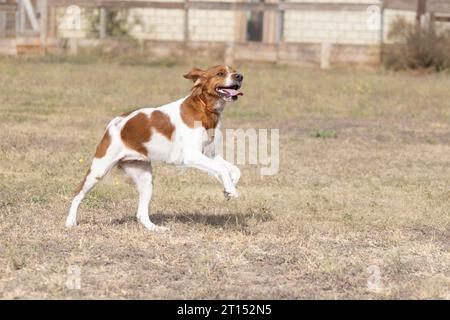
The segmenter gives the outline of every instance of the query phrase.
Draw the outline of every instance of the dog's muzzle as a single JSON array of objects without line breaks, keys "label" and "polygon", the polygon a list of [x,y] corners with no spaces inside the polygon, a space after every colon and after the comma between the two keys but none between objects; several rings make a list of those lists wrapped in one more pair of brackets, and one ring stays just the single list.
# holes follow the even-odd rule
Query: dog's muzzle
[{"label": "dog's muzzle", "polygon": [[[237,100],[238,96],[242,96],[244,94],[238,89],[240,89],[242,84],[243,76],[239,74],[234,74],[233,77],[233,84],[229,86],[217,87],[216,90],[221,96],[225,101]],[[239,82],[236,78],[237,78],[241,79],[240,80]]]}]

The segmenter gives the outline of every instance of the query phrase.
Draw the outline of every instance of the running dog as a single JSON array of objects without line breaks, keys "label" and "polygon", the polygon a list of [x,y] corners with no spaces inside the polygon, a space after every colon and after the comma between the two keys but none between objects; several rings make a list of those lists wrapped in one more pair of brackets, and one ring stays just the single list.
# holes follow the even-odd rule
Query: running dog
[{"label": "running dog", "polygon": [[114,166],[118,165],[134,182],[139,194],[139,201],[137,213],[137,219],[147,230],[160,232],[165,231],[166,227],[154,225],[149,218],[149,205],[151,200],[153,187],[152,176],[152,161],[159,161],[180,166],[196,168],[214,176],[223,184],[225,197],[229,199],[238,197],[236,186],[241,176],[239,168],[223,159],[220,155],[215,154],[215,144],[220,140],[221,115],[226,102],[235,101],[243,94],[239,91],[243,81],[243,75],[237,72],[232,67],[220,65],[206,70],[194,69],[184,76],[194,82],[191,94],[183,98],[156,108],[143,108],[122,115],[113,119],[108,125],[102,139],[98,145],[91,165],[72,202],[66,222],[66,227],[76,226],[78,207],[87,194]]}]

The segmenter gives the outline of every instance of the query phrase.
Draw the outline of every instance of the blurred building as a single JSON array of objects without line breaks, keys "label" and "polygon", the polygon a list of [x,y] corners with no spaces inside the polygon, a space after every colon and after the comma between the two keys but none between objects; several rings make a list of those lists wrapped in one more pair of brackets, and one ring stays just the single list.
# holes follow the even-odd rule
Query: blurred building
[{"label": "blurred building", "polygon": [[[208,6],[194,6],[185,11],[181,0],[156,0],[152,2],[179,4],[173,8],[136,6],[136,1],[129,2],[130,6],[123,5],[127,2],[122,0],[120,10],[127,13],[121,17],[128,23],[130,36],[141,41],[148,50],[158,54],[172,54],[188,43],[191,48],[198,48],[224,50],[231,45],[233,57],[237,59],[274,61],[311,64],[329,64],[350,63],[375,64],[379,62],[381,44],[389,43],[388,34],[391,22],[399,16],[414,22],[418,17],[418,10],[425,9],[420,14],[422,19],[431,19],[437,12],[441,19],[436,22],[446,28],[450,24],[446,21],[450,8],[450,1],[444,0],[272,0],[205,0],[201,1],[189,0],[191,4],[212,3]],[[88,4],[85,0],[62,1],[65,5],[59,5],[57,0],[19,0],[18,13],[26,2],[38,8],[40,1],[58,6],[48,8],[48,33],[50,38],[67,39],[80,39],[81,44],[95,44],[94,39],[99,38],[99,31],[94,28],[93,21],[98,21],[102,13],[100,9]],[[240,3],[267,4],[266,9],[252,11],[229,7],[224,10],[223,1]],[[14,16],[0,13],[0,35],[7,36],[11,34],[10,29]],[[73,28],[73,14],[79,14],[78,28]],[[111,35],[100,32],[100,38],[107,38],[111,39]],[[5,3],[13,0],[0,0]]]}]

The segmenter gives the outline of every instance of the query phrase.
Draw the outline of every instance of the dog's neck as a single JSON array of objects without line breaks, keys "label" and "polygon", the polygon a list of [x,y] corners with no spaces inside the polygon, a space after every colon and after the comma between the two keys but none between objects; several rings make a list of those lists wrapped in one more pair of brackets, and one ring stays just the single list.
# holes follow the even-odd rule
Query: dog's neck
[{"label": "dog's neck", "polygon": [[224,109],[225,101],[221,98],[202,93],[198,94],[193,93],[182,103],[181,108],[181,116],[183,120],[188,126],[193,128],[195,126],[195,122],[201,122],[202,126],[207,129],[215,128],[218,124],[220,120],[221,114]]},{"label": "dog's neck", "polygon": [[206,112],[215,113],[220,115],[222,111],[223,111],[225,106],[225,102],[223,99],[204,94],[201,94],[197,96],[199,100],[201,105],[202,105]]}]

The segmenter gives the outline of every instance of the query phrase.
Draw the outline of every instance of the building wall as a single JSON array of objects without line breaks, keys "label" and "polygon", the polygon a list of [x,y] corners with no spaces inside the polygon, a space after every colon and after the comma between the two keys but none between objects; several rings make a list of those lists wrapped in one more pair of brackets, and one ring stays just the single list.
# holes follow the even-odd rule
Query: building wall
[{"label": "building wall", "polygon": [[[285,13],[284,38],[285,42],[327,42],[343,44],[375,44],[379,42],[379,29],[373,25],[374,13],[376,7],[370,8],[370,4],[367,11],[293,11]],[[315,2],[354,3],[370,3],[374,5],[379,5],[381,1],[353,0],[318,0]],[[291,0],[288,2],[309,2],[302,0]]]},{"label": "building wall", "polygon": [[323,11],[317,12],[306,11],[304,12],[286,12],[285,17],[284,40],[287,42],[328,42],[344,44],[376,44],[379,40],[379,31],[375,28],[369,28],[368,23],[369,15],[365,12],[360,12],[338,11],[333,12],[329,11]]},{"label": "building wall", "polygon": [[[1,11],[0,9],[0,38],[2,38],[7,37],[7,38],[16,36],[15,35],[16,23],[16,16],[15,12],[11,11]],[[1,3],[6,3],[6,0],[0,0]]]},{"label": "building wall", "polygon": [[86,38],[96,36],[91,29],[91,22],[94,16],[94,15],[98,15],[99,10],[93,9],[80,8],[79,22],[76,16],[77,16],[76,12],[70,9],[62,8],[58,8],[56,11],[56,33],[57,37],[68,38]]},{"label": "building wall", "polygon": [[[379,16],[376,11],[381,2],[380,0],[317,0],[314,2],[355,3],[361,3],[368,4],[367,10],[359,11],[289,11],[284,14],[283,40],[287,43],[317,43],[328,42],[338,44],[363,45],[376,45],[380,43],[380,33]],[[231,42],[231,41],[244,42],[247,14],[246,12],[210,10],[189,10],[189,36],[191,40],[196,41]],[[184,37],[184,10],[144,9],[139,8],[130,10],[129,21],[141,21],[133,27],[131,34],[138,39],[150,40],[182,41]],[[89,32],[90,16],[98,14],[98,9],[90,10],[82,9],[81,22],[81,29],[76,31],[69,31],[64,16],[64,8],[58,11],[58,35],[64,37],[96,37],[96,33]],[[384,18],[384,42],[388,42],[389,26],[394,19],[401,16],[412,22],[415,18],[415,11],[386,10]],[[264,33],[263,42],[273,44],[276,40],[276,13],[267,13],[264,19]],[[288,2],[311,2],[311,0],[284,0]],[[178,2],[182,0],[158,0]],[[266,2],[276,2],[279,0],[266,0]],[[209,0],[213,2],[222,0]]]},{"label": "building wall", "polygon": [[191,10],[189,14],[189,31],[191,40],[208,41],[225,41],[223,42],[233,41],[235,36],[235,12],[231,11],[203,10]]},{"label": "building wall", "polygon": [[[443,31],[450,32],[450,23],[448,22],[435,22],[435,27],[438,31],[445,32]],[[448,14],[443,14],[440,16],[444,16],[450,19],[450,13],[446,13]]]},{"label": "building wall", "polygon": [[134,9],[129,13],[141,22],[138,26],[137,24],[132,31],[132,35],[139,39],[160,40],[170,40],[179,41],[183,40],[184,12],[180,10],[154,9]]},{"label": "building wall", "polygon": [[[146,9],[139,8],[130,10],[131,19],[135,19],[141,22],[134,27],[131,33],[133,37],[140,39],[174,41],[179,41],[183,40],[184,11],[180,10],[156,9]],[[180,0],[164,0],[164,2],[180,2]]]},{"label": "building wall", "polygon": [[[139,39],[156,40],[170,40],[181,41],[184,37],[184,12],[180,10],[148,9],[135,9],[131,11],[135,19],[140,20],[141,24],[136,26],[132,31],[132,35]],[[222,41],[226,42],[234,40],[235,30],[235,25],[234,12],[230,11],[206,10],[190,10],[189,15],[189,36],[191,40],[200,41]]]},{"label": "building wall", "polygon": [[[131,35],[139,39],[152,40],[181,41],[184,37],[184,10],[156,9],[147,9],[137,8],[129,10],[129,22],[134,25],[131,31]],[[204,41],[234,41],[235,37],[235,32],[236,12],[230,11],[208,10],[189,10],[189,36],[191,40]],[[89,32],[89,21],[93,15],[98,15],[98,10],[91,10],[81,9],[81,29],[76,31],[70,30],[67,26],[67,18],[65,14],[65,8],[58,10],[58,23],[57,21],[58,34],[63,37],[82,37],[95,36]],[[135,25],[133,21],[140,21]],[[167,1],[180,2],[174,0]]]},{"label": "building wall", "polygon": [[[366,44],[371,45],[379,43],[380,32],[377,25],[374,29],[370,24],[373,20],[374,14],[373,10],[359,11],[294,11],[286,12],[284,18],[284,42],[329,42],[341,44]],[[238,27],[246,24],[247,13],[213,10],[191,10],[189,16],[189,35],[191,40],[204,41],[245,41],[245,32],[235,32]],[[133,35],[139,39],[158,40],[172,40],[179,41],[183,40],[184,11],[178,10],[150,9],[134,9],[131,14],[141,20],[142,25],[134,28]],[[264,22],[265,33],[264,42],[275,42],[273,25],[276,18],[275,13],[267,13]],[[395,10],[387,10],[386,27],[398,14],[414,19],[415,13]],[[380,0],[316,0],[316,2],[355,3],[367,3],[375,5],[380,5]],[[286,0],[293,2],[311,2],[311,0]],[[266,0],[266,2],[278,2],[275,0]],[[387,27],[385,33],[389,32]]]},{"label": "building wall", "polygon": [[[184,11],[180,10],[148,9],[132,9],[131,14],[141,21],[143,25],[135,27],[132,34],[139,39],[158,40],[183,40],[184,34]],[[235,40],[235,27],[236,13],[232,11],[206,10],[189,10],[189,36],[191,40],[204,41],[224,41],[226,42]],[[170,0],[168,1],[179,2],[178,0]],[[212,2],[222,0],[209,0]]]}]

